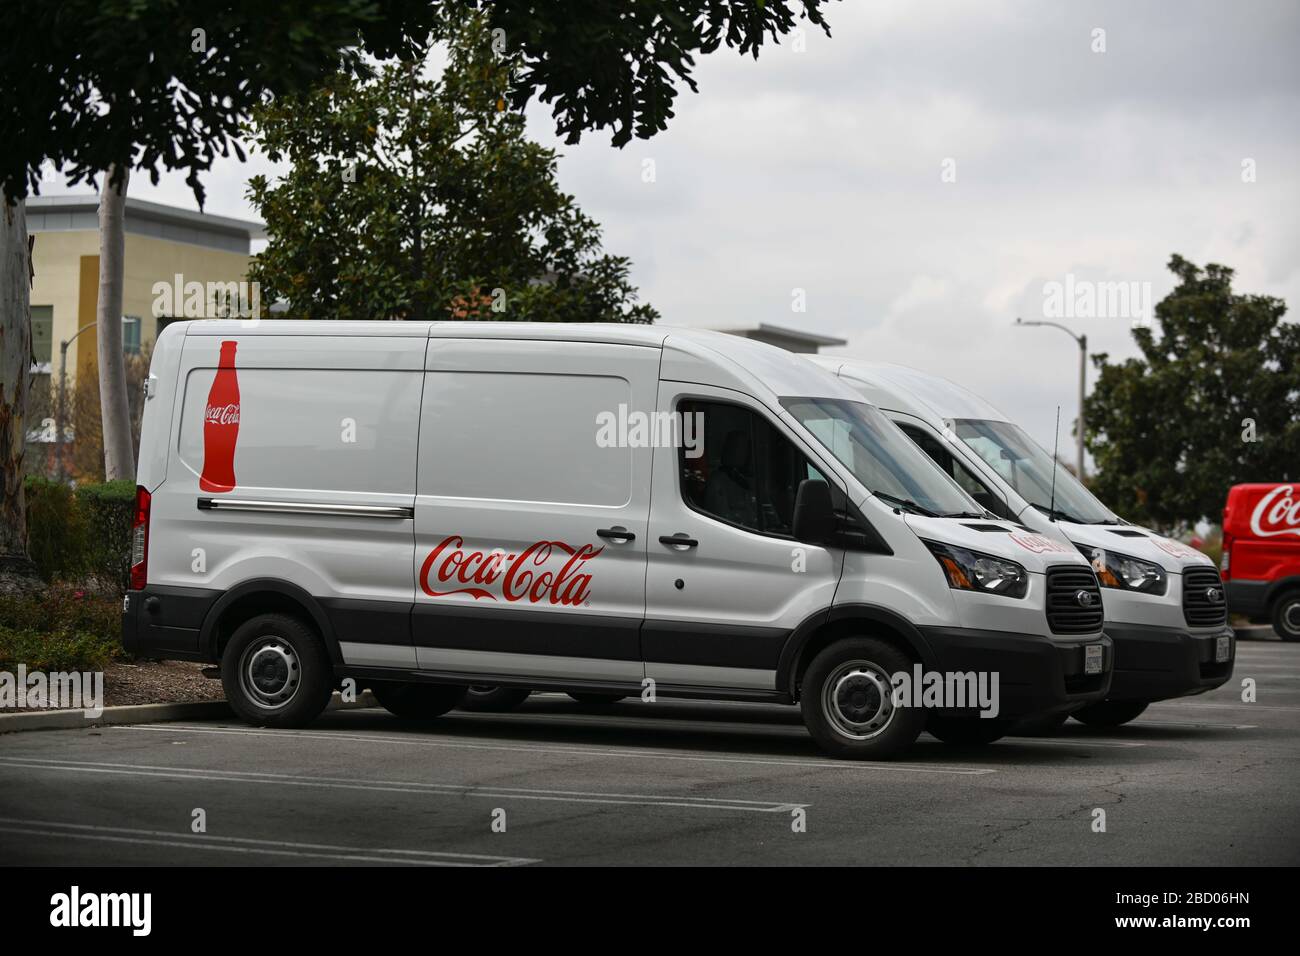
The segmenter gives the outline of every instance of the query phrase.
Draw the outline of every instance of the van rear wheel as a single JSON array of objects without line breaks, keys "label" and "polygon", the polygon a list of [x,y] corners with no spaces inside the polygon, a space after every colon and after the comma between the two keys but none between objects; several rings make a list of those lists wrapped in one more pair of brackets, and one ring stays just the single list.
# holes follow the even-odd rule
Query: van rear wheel
[{"label": "van rear wheel", "polygon": [[1300,641],[1300,591],[1292,591],[1280,596],[1274,603],[1271,616],[1273,629],[1284,641]]},{"label": "van rear wheel", "polygon": [[311,722],[328,704],[334,685],[333,673],[325,647],[315,630],[299,619],[286,614],[268,613],[249,619],[235,630],[222,655],[221,675],[227,701],[239,717],[256,726],[301,727]]},{"label": "van rear wheel", "polygon": [[1120,726],[1133,720],[1143,713],[1149,704],[1144,701],[1119,701],[1103,700],[1080,709],[1073,714],[1075,719],[1089,726],[1103,728]]},{"label": "van rear wheel", "polygon": [[875,638],[850,638],[835,642],[817,654],[805,672],[801,690],[801,708],[805,725],[822,749],[837,757],[866,760],[885,760],[898,756],[914,743],[925,723],[925,712],[919,708],[893,706],[892,675],[901,671],[909,671],[913,663],[909,657],[893,645]]},{"label": "van rear wheel", "polygon": [[465,685],[447,685],[411,682],[375,682],[370,688],[375,697],[384,708],[397,717],[410,720],[430,720],[442,716],[460,704],[464,699],[467,689]]}]

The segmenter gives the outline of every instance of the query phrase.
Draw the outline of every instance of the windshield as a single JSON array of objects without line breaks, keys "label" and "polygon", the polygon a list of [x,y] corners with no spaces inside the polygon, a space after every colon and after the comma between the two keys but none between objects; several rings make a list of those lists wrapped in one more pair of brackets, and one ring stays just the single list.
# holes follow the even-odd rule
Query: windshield
[{"label": "windshield", "polygon": [[[1025,500],[1050,516],[1081,524],[1098,524],[1117,523],[1118,519],[1063,466],[1053,469],[1053,458],[1033,441],[1019,426],[1006,422],[967,419],[954,421],[951,426],[959,438],[977,454]],[[1055,469],[1055,486],[1053,503],[1053,473]]]},{"label": "windshield", "polygon": [[871,492],[890,504],[903,506],[915,511],[943,516],[980,516],[984,511],[926,455],[876,408],[866,403],[822,398],[792,398],[781,400],[784,407]]}]

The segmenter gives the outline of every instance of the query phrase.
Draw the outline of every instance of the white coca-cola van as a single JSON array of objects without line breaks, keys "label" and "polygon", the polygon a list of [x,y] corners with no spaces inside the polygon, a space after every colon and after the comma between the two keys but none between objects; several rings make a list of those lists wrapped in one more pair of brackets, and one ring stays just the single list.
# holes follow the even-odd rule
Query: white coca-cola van
[{"label": "white coca-cola van", "polygon": [[601,695],[674,696],[799,703],[812,736],[837,756],[884,758],[900,753],[923,731],[959,743],[995,740],[1016,717],[1062,711],[1103,698],[1109,683],[1112,645],[1102,633],[1101,593],[1090,566],[1075,548],[989,516],[879,413],[833,375],[777,348],[722,334],[642,326],[481,323],[218,321],[172,325],[158,338],[145,391],[132,587],[124,606],[124,643],[134,654],[219,663],[230,705],[256,725],[295,726],[313,720],[345,677],[372,689],[385,708],[408,720],[438,717],[458,704],[470,684]]},{"label": "white coca-cola van", "polygon": [[820,356],[812,361],[834,372],[860,395],[877,406],[986,509],[1040,533],[1071,544],[1092,561],[1105,593],[1105,632],[1115,641],[1115,671],[1107,699],[1074,712],[1076,719],[1094,726],[1118,726],[1137,717],[1154,701],[1202,693],[1224,684],[1231,677],[1235,652],[1233,631],[1227,626],[1224,586],[1211,558],[1189,546],[1120,519],[1013,422],[975,394],[943,378],[902,366]]}]

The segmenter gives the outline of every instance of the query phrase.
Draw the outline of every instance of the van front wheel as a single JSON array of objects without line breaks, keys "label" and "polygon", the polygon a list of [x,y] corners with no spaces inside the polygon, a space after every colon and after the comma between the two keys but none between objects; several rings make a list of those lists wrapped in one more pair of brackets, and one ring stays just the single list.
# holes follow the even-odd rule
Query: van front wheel
[{"label": "van front wheel", "polygon": [[333,690],[334,680],[326,649],[315,631],[299,619],[285,614],[269,613],[251,618],[236,629],[222,654],[221,675],[227,701],[239,717],[255,725],[277,727],[302,727],[311,722],[326,706]]},{"label": "van front wheel", "polygon": [[375,682],[370,689],[381,705],[395,716],[410,720],[429,720],[442,716],[462,703],[467,691],[467,686],[408,682]]},{"label": "van front wheel", "polygon": [[801,708],[805,724],[821,748],[837,757],[866,760],[884,760],[896,757],[912,745],[924,727],[926,712],[916,707],[896,707],[893,702],[892,675],[911,670],[912,660],[891,644],[875,638],[851,638],[838,641],[819,652],[809,666],[802,681]]}]

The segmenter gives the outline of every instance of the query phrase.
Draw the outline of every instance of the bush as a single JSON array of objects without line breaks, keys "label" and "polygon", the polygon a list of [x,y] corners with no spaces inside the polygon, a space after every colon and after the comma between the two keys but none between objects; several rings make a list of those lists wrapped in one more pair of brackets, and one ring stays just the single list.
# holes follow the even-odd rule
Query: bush
[{"label": "bush", "polygon": [[0,668],[12,671],[21,663],[30,671],[101,671],[120,651],[120,645],[116,641],[83,632],[44,633],[30,629],[13,629],[0,625]]},{"label": "bush", "polygon": [[129,582],[131,535],[136,487],[129,480],[83,485],[75,490],[40,477],[29,477],[25,483],[28,511],[29,553],[43,579],[49,581],[60,579],[92,582],[119,591],[125,590]]},{"label": "bush", "polygon": [[25,483],[28,524],[28,552],[42,578],[48,582],[58,578],[77,578],[83,574],[84,562],[84,525],[71,487],[40,477],[29,477]]},{"label": "bush", "polygon": [[119,480],[105,483],[79,486],[75,495],[78,510],[84,523],[85,533],[83,544],[86,564],[85,573],[112,583],[122,591],[128,589],[131,558],[131,535],[133,522],[136,487],[132,481]]},{"label": "bush", "polygon": [[93,595],[67,584],[56,584],[37,596],[0,596],[0,669],[11,669],[21,663],[34,670],[99,669],[123,653],[120,643],[120,604],[117,599]]}]

